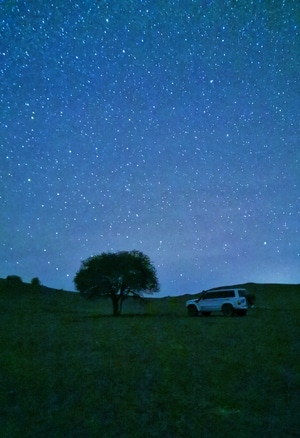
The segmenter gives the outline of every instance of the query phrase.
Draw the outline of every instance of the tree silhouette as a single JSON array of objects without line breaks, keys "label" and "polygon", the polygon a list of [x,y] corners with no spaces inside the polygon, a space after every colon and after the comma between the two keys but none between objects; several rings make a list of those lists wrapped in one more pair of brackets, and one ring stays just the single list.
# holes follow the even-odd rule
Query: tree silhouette
[{"label": "tree silhouette", "polygon": [[8,275],[6,278],[6,283],[9,290],[16,292],[21,290],[23,286],[23,281],[21,277],[16,275]]},{"label": "tree silhouette", "polygon": [[6,277],[6,281],[10,283],[10,284],[19,285],[23,283],[23,281],[21,277],[16,275],[9,275]]},{"label": "tree silhouette", "polygon": [[32,277],[31,284],[35,289],[39,289],[41,285],[41,282],[39,278],[38,277],[34,277],[33,279]]},{"label": "tree silhouette", "polygon": [[74,282],[77,290],[85,297],[90,299],[102,296],[108,296],[112,299],[113,311],[114,316],[120,315],[124,299],[130,294],[140,296],[140,292],[151,293],[159,291],[159,283],[156,275],[156,271],[148,256],[139,251],[134,250],[132,251],[122,251],[115,253],[104,253],[90,257],[82,262],[81,267],[74,277]]}]

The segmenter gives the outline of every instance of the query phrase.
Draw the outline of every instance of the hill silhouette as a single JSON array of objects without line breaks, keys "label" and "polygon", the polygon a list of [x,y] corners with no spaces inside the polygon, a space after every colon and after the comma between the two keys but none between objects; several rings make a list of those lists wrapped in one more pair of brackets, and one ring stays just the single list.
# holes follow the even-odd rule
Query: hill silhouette
[{"label": "hill silhouette", "polygon": [[[12,308],[15,306],[29,306],[30,310],[37,309],[41,306],[51,306],[53,311],[61,313],[64,309],[69,312],[75,312],[83,314],[86,312],[101,315],[109,315],[113,312],[110,298],[105,296],[98,299],[90,301],[82,298],[79,293],[52,288],[42,285],[37,286],[21,281],[9,281],[0,277],[0,298],[1,302]],[[198,293],[189,294],[187,293],[178,296],[154,297],[148,296],[140,300],[130,297],[125,300],[123,314],[140,315],[170,315],[179,316],[186,314],[185,302],[190,299],[197,297],[202,291]],[[259,308],[265,308],[269,306],[270,299],[273,306],[277,303],[275,307],[297,306],[300,295],[300,284],[272,284],[254,283],[250,282],[248,283],[236,284],[216,287],[213,289],[234,287],[245,288],[255,296],[255,306]]]}]

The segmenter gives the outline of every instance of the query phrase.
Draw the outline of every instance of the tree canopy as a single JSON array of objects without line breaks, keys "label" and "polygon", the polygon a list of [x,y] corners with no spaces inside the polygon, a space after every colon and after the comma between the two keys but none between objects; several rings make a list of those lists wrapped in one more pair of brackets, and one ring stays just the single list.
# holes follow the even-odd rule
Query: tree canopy
[{"label": "tree canopy", "polygon": [[148,256],[139,251],[134,250],[132,251],[122,251],[114,253],[104,253],[90,257],[82,262],[79,271],[75,274],[74,282],[77,290],[86,298],[93,298],[105,295],[112,299],[113,309],[113,314],[116,316],[120,314],[122,309],[122,304],[125,298],[130,294],[139,296],[141,292],[150,293],[159,291],[159,283],[156,275],[156,271]]}]

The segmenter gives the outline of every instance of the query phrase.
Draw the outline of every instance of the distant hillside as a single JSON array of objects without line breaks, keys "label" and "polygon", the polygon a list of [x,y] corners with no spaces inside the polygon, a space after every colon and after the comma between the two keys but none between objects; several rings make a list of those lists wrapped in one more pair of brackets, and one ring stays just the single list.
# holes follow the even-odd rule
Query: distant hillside
[{"label": "distant hillside", "polygon": [[[300,292],[300,284],[258,283],[248,282],[250,283],[217,286],[210,289],[233,288],[246,288],[249,292],[254,294],[267,293],[275,293]],[[62,293],[63,292],[77,295],[72,291],[67,291],[60,289],[51,288],[43,285],[37,286],[22,281],[10,281],[6,279],[0,278],[0,291],[21,292],[21,293],[28,292],[37,292],[44,294]],[[194,293],[187,293],[177,296],[169,296],[156,298],[155,296],[145,295],[145,299],[156,300],[177,299],[181,301],[183,299],[189,299],[197,296],[201,291]],[[10,276],[18,278],[17,276]]]},{"label": "distant hillside", "polygon": [[[248,283],[228,285],[225,285],[214,287],[208,290],[216,289],[231,288],[243,288],[248,289],[249,293],[253,293],[254,295],[262,293],[272,293],[277,292],[275,293],[300,292],[300,284],[283,284],[273,283],[275,284],[269,283],[256,283],[250,282]],[[198,296],[202,291],[197,292],[199,293],[189,294],[184,294],[177,297],[181,299],[188,299],[193,298]]]},{"label": "distant hillside", "polygon": [[[33,315],[40,314],[42,318],[45,312],[59,317],[63,315],[71,320],[79,318],[106,316],[112,314],[112,305],[110,297],[103,297],[93,301],[83,299],[79,293],[72,293],[43,286],[38,286],[22,282],[10,282],[5,279],[0,279],[0,314],[19,314]],[[255,296],[255,313],[266,309],[285,310],[291,309],[300,311],[300,285],[278,284],[263,284],[247,283],[228,286],[234,286],[246,288],[249,292]],[[171,296],[160,298],[156,298],[151,295],[140,300],[129,298],[124,301],[122,315],[130,315],[186,317],[187,313],[185,304],[188,299],[196,298],[199,294],[186,294],[179,296]]]},{"label": "distant hillside", "polygon": [[8,276],[13,278],[7,279],[0,278],[0,292],[5,290],[9,291],[20,292],[34,292],[38,291],[41,293],[48,294],[60,292],[66,292],[71,293],[73,292],[62,290],[64,289],[57,289],[48,287],[41,284],[42,285],[33,285],[30,283],[23,282],[18,276]]},{"label": "distant hillside", "polygon": [[271,292],[281,292],[296,291],[300,291],[300,284],[290,284],[268,283],[254,283],[250,282],[248,283],[231,285],[229,286],[221,286],[213,289],[228,288],[243,288],[247,289],[250,293]]}]

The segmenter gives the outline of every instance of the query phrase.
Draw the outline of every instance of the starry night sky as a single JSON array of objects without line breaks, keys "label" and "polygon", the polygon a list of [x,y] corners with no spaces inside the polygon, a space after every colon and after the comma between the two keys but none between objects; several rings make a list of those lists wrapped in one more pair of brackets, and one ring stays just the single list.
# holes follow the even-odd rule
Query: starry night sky
[{"label": "starry night sky", "polygon": [[300,179],[300,80],[300,8],[298,0],[61,0],[1,0],[0,5],[0,124],[0,242],[0,277],[19,274],[25,282],[37,276],[46,286],[74,290],[73,278],[83,259],[102,252],[137,249],[148,255],[156,268],[161,286],[160,296],[193,293],[216,286],[247,282],[300,283],[299,193]]}]

